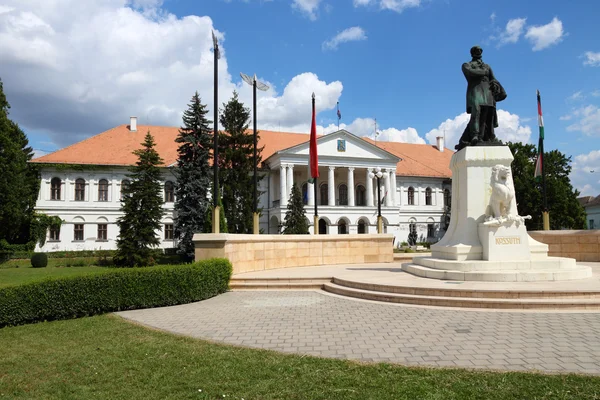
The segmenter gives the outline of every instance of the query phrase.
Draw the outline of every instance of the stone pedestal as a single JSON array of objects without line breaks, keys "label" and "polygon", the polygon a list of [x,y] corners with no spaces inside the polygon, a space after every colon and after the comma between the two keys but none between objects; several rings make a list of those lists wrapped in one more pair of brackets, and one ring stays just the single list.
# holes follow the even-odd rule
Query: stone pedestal
[{"label": "stone pedestal", "polygon": [[480,242],[482,246],[482,260],[491,261],[516,260],[531,260],[531,253],[529,247],[529,238],[524,224],[520,224],[514,223],[502,225],[490,225],[481,223],[478,227],[478,234]]}]

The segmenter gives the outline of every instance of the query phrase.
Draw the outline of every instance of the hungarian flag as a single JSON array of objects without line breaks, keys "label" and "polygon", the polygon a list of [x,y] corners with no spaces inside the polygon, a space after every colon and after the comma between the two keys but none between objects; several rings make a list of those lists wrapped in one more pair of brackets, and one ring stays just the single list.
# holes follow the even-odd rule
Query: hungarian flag
[{"label": "hungarian flag", "polygon": [[316,178],[319,178],[318,162],[317,145],[316,122],[315,100],[315,96],[313,92],[312,105],[312,120],[310,137],[309,158],[309,182],[314,183]]},{"label": "hungarian flag", "polygon": [[542,175],[543,161],[543,151],[544,129],[543,118],[541,104],[541,99],[539,89],[537,92],[538,115],[539,135],[538,152],[538,156],[536,162],[535,169],[534,178],[541,179]]}]

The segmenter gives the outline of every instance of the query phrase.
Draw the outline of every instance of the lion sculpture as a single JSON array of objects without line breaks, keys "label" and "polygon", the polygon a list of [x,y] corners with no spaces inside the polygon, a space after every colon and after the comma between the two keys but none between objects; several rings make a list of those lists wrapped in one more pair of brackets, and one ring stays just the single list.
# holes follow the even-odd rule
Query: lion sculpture
[{"label": "lion sculpture", "polygon": [[503,165],[497,165],[492,168],[491,184],[492,190],[490,202],[491,215],[487,215],[486,221],[496,221],[500,223],[506,220],[513,221],[516,216],[516,212],[512,208],[512,202],[515,195],[511,175],[511,168]]}]

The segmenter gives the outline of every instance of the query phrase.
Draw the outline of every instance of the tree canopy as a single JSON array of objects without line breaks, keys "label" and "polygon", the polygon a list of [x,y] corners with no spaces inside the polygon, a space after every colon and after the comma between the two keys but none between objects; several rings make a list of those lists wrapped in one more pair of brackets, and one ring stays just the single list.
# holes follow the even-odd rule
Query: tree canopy
[{"label": "tree canopy", "polygon": [[308,222],[305,215],[305,210],[301,192],[296,183],[293,183],[291,197],[288,203],[286,213],[283,224],[283,234],[309,234],[309,229]]}]

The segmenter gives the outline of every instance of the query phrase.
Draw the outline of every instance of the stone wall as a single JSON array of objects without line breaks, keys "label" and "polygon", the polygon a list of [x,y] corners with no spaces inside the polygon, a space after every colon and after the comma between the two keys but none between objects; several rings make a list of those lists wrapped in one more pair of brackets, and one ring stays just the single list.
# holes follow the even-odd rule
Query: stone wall
[{"label": "stone wall", "polygon": [[561,230],[557,231],[532,231],[528,232],[532,238],[549,246],[549,256],[574,258],[578,261],[600,261],[600,230]]},{"label": "stone wall", "polygon": [[393,235],[389,234],[322,235],[255,235],[233,234],[195,234],[193,238],[195,245],[195,260],[199,260],[215,257],[221,257],[229,259],[233,266],[233,274],[253,271],[292,267],[343,264],[354,264],[388,262],[393,262]]}]

